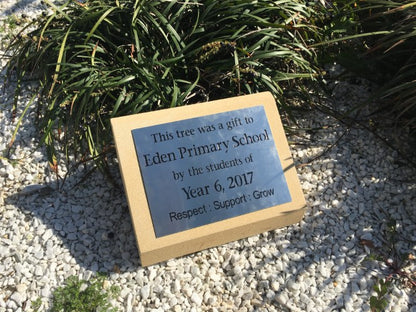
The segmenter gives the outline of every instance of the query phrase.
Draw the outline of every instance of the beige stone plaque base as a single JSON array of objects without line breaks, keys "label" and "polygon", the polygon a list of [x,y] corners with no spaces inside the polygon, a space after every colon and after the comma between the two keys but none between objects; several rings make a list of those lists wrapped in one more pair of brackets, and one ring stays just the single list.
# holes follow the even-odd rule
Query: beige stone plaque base
[{"label": "beige stone plaque base", "polygon": [[[305,201],[293,162],[291,154],[278,112],[273,96],[267,92],[256,94],[225,99],[221,100],[122,117],[114,118],[111,121],[120,167],[138,246],[142,266],[146,266],[222,244],[299,222],[302,218],[304,213]],[[288,186],[292,201],[287,203],[238,216],[161,237],[156,237],[154,230],[136,151],[131,131],[134,129],[156,125],[251,107],[260,105],[264,108]]]}]

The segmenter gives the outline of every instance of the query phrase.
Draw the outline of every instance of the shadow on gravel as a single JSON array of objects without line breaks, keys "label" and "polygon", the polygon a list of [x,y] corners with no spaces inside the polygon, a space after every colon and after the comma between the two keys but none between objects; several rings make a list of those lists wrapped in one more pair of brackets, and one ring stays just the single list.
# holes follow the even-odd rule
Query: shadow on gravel
[{"label": "shadow on gravel", "polygon": [[[367,131],[360,129],[352,129],[350,133],[341,139],[326,153],[311,163],[298,169],[299,176],[304,188],[308,205],[302,223],[268,233],[267,241],[261,240],[255,248],[260,250],[274,246],[278,251],[275,255],[258,264],[253,270],[260,273],[267,264],[276,269],[275,279],[279,284],[275,305],[284,311],[298,310],[312,311],[316,308],[328,307],[325,311],[369,311],[373,287],[378,278],[386,278],[393,271],[381,261],[368,260],[370,254],[376,255],[381,251],[394,261],[401,261],[398,257],[414,250],[416,245],[415,236],[409,237],[416,229],[416,223],[414,203],[416,199],[414,170],[401,162],[394,151],[387,148]],[[388,236],[388,225],[393,219],[397,226],[394,251]],[[325,143],[326,134],[322,132],[322,137],[315,137],[318,146]],[[407,298],[403,288],[398,287],[395,296]],[[337,136],[341,137],[346,129],[343,127],[337,130]],[[376,246],[377,251],[369,249],[363,242]],[[264,301],[268,301],[267,292],[262,295]],[[356,298],[361,298],[361,305],[357,306],[360,301]]]},{"label": "shadow on gravel", "polygon": [[[24,188],[22,191],[7,198],[6,203],[19,207],[26,216],[26,221],[31,224],[32,230],[40,238],[46,258],[54,258],[61,257],[63,263],[73,263],[72,257],[80,267],[95,272],[118,273],[134,271],[140,266],[138,252],[124,191],[111,185],[99,172],[95,172],[77,186],[76,183],[81,177],[74,176],[64,184],[63,191],[56,191],[52,187],[43,185],[35,185]],[[49,239],[55,238],[54,242],[48,250],[46,240],[50,235],[44,233],[51,229],[53,234]]]},{"label": "shadow on gravel", "polygon": [[[385,277],[390,273],[381,261],[364,261],[371,251],[359,243],[363,240],[369,241],[384,251],[387,245],[386,226],[390,220],[395,220],[397,226],[397,248],[403,252],[411,250],[416,245],[415,182],[415,171],[400,162],[396,153],[386,147],[369,133],[360,129],[353,129],[340,139],[347,127],[334,122],[333,128],[313,135],[304,145],[321,147],[320,151],[302,158],[303,165],[298,170],[308,205],[305,216],[301,223],[218,247],[233,250],[230,254],[242,254],[247,259],[240,271],[234,269],[237,263],[217,267],[220,277],[220,285],[226,296],[233,296],[232,289],[241,280],[242,287],[251,289],[253,277],[259,282],[253,284],[262,301],[260,305],[273,305],[280,311],[321,311],[326,307],[325,311],[370,311],[369,300],[377,277]],[[124,191],[111,185],[99,172],[95,172],[75,187],[81,176],[73,176],[66,184],[62,192],[43,186],[29,188],[7,198],[7,203],[19,207],[26,215],[32,231],[44,249],[45,259],[62,258],[62,263],[70,263],[74,259],[79,266],[87,270],[113,273],[134,272],[140,268],[138,252]],[[161,264],[157,267],[160,277],[167,273],[175,280],[183,274],[183,268]],[[397,290],[395,303],[403,297],[406,303],[406,293]],[[187,256],[196,267],[199,253]],[[322,150],[326,151],[321,157],[315,158]],[[206,250],[201,252],[207,255],[212,251]],[[44,233],[52,230],[52,236]],[[225,287],[226,282],[230,283],[230,288]]]}]

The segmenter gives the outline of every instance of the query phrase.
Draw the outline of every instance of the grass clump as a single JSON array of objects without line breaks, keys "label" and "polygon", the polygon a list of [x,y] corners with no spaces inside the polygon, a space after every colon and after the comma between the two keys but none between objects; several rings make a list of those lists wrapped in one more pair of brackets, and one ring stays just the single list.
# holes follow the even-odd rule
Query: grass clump
[{"label": "grass clump", "polygon": [[128,1],[92,0],[88,1],[69,1],[59,8],[51,4],[52,14],[40,17],[28,27],[33,30],[16,38],[10,46],[9,74],[15,76],[19,82],[30,77],[39,81],[40,89],[37,103],[41,140],[46,146],[51,167],[57,170],[59,148],[65,156],[76,155],[76,161],[83,162],[89,159],[103,160],[108,151],[113,150],[109,119],[114,117],[267,90],[273,93],[280,105],[284,105],[284,95],[301,92],[301,79],[311,79],[319,75],[319,70],[315,65],[315,51],[307,47],[317,36],[317,28],[313,25],[311,17],[313,10],[301,1],[286,0],[276,1],[259,0],[254,2],[245,0],[208,1]]},{"label": "grass clump", "polygon": [[[110,299],[115,297],[118,293],[118,287],[111,287],[107,290],[104,289],[105,276],[100,275],[88,281],[82,280],[75,276],[72,276],[67,279],[64,286],[58,288],[53,292],[52,305],[50,312],[94,312],[98,311],[105,312],[110,312],[117,311],[117,309],[113,308],[109,301]],[[39,300],[33,304],[39,308],[40,308],[40,302]]]},{"label": "grass clump", "polygon": [[415,257],[412,251],[412,243],[400,234],[398,230],[399,223],[390,216],[383,225],[383,244],[380,246],[376,246],[373,241],[364,239],[360,241],[360,244],[366,247],[370,252],[366,259],[368,261],[376,261],[382,265],[381,276],[377,278],[373,287],[373,294],[370,298],[370,306],[372,311],[377,312],[385,311],[389,304],[391,294],[394,287],[406,288],[413,292],[416,290],[416,273],[411,271],[412,266],[414,265]]},{"label": "grass clump", "polygon": [[41,297],[40,299],[38,296],[38,298],[32,301],[31,302],[31,306],[32,310],[36,312],[39,311],[42,305]]},{"label": "grass clump", "polygon": [[375,295],[371,296],[370,299],[370,303],[371,311],[374,312],[380,312],[385,311],[385,310],[388,306],[388,301],[386,297],[388,295],[390,284],[391,286],[391,281],[378,280],[376,284],[372,287],[375,293]]},{"label": "grass clump", "polygon": [[380,87],[375,90],[373,98],[377,105],[370,108],[372,112],[383,113],[391,118],[397,127],[410,129],[410,134],[414,134],[416,129],[416,1],[409,0],[401,1],[367,0],[358,2],[340,1],[345,4],[338,7],[338,11],[349,17],[348,19],[353,27],[345,28],[343,38],[347,37],[355,40],[341,44],[339,53],[336,60],[348,70],[375,83]]},{"label": "grass clump", "polygon": [[394,116],[396,123],[406,127],[411,126],[412,132],[416,131],[416,1],[387,2],[378,0],[368,1],[368,5],[363,7],[368,14],[362,22],[364,29],[372,29],[376,24],[379,29],[383,29],[390,32],[383,36],[376,38],[370,45],[363,58],[367,62],[370,73],[378,73],[379,75],[375,75],[377,84],[381,85],[378,98],[383,101],[381,108]]}]

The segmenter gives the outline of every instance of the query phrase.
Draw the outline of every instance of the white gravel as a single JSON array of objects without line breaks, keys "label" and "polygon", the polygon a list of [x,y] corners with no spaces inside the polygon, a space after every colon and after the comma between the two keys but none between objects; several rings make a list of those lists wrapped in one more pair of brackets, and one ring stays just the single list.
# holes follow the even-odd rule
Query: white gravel
[{"label": "white gravel", "polygon": [[[289,137],[299,175],[308,205],[304,219],[298,224],[220,246],[145,268],[140,266],[134,235],[124,193],[111,185],[97,172],[78,185],[82,172],[69,179],[63,191],[58,191],[53,177],[48,172],[44,155],[34,141],[33,114],[25,121],[9,159],[5,153],[16,123],[11,122],[10,109],[13,93],[13,85],[5,85],[0,96],[0,311],[31,311],[31,301],[41,297],[43,311],[48,309],[52,293],[68,276],[75,275],[88,280],[99,272],[108,272],[109,285],[118,285],[121,290],[118,298],[112,303],[122,311],[370,311],[369,300],[374,293],[373,286],[377,278],[385,278],[392,272],[385,262],[365,260],[370,253],[369,242],[394,260],[394,254],[389,252],[386,222],[396,220],[397,243],[395,247],[398,252],[416,254],[416,217],[415,212],[416,192],[415,171],[367,130],[347,127],[334,118],[317,113],[300,118],[301,126],[308,127],[327,126],[322,130],[295,134]],[[333,86],[333,98],[326,104],[344,108],[357,103],[368,94],[365,84],[355,85],[341,82]],[[397,282],[388,298],[388,311],[416,311],[415,291]],[[0,2],[0,18],[23,12],[30,17],[41,4],[38,0],[16,2],[8,0]],[[27,87],[21,102],[26,102],[30,96],[30,86]],[[414,260],[406,271],[415,272]],[[316,161],[308,162],[323,153]],[[359,244],[364,238],[366,245]]]}]

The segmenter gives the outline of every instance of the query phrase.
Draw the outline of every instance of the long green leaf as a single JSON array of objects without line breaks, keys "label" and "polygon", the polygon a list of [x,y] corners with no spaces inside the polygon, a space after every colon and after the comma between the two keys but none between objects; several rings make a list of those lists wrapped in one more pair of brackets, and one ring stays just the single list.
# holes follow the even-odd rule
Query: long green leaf
[{"label": "long green leaf", "polygon": [[64,53],[66,46],[66,42],[71,30],[71,27],[69,27],[62,41],[58,56],[58,58],[56,62],[55,72],[53,76],[52,81],[53,81],[51,87],[49,91],[49,96],[51,96],[56,83],[57,83],[61,66],[62,58],[63,60]]},{"label": "long green leaf", "polygon": [[320,46],[327,45],[334,43],[361,38],[364,37],[371,37],[369,36],[385,35],[390,34],[394,31],[381,30],[383,31],[378,31],[365,33],[352,35],[330,40],[325,41],[309,45],[309,48],[315,48]]},{"label": "long green leaf", "polygon": [[86,44],[94,33],[95,33],[96,30],[100,25],[106,18],[110,13],[119,8],[117,7],[113,7],[105,11],[102,15],[94,25],[93,27],[87,35],[86,40],[85,38],[84,44]]}]

